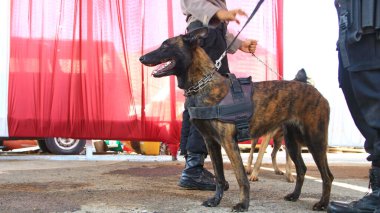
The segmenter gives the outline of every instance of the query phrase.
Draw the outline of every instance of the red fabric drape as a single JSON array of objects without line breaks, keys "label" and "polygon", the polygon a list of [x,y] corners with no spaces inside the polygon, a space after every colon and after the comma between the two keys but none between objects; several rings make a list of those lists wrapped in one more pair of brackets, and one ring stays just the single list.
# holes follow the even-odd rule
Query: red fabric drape
[{"label": "red fabric drape", "polygon": [[[11,44],[8,111],[9,135],[13,137],[64,137],[94,139],[120,139],[154,141],[162,141],[172,145],[176,149],[179,139],[184,97],[182,91],[176,88],[175,77],[155,79],[150,76],[151,69],[141,65],[138,60],[140,56],[156,47],[167,38],[185,32],[185,17],[181,14],[179,1],[166,0],[148,1],[117,0],[113,1],[71,0],[13,0],[11,7]],[[242,37],[258,39],[260,45],[256,54],[272,68],[282,74],[282,33],[281,28],[282,0],[274,0],[265,2],[251,22],[242,33]],[[278,78],[272,71],[252,57],[242,53],[229,56],[231,70],[239,76],[252,75],[255,81]],[[257,2],[242,2],[228,1],[228,8],[242,7],[249,13]],[[230,24],[231,31],[238,31],[241,26]]]}]

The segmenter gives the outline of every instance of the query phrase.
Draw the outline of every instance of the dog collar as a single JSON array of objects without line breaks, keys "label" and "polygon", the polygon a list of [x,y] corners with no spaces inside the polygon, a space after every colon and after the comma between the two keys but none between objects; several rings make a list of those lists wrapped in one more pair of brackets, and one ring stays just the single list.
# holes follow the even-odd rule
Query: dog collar
[{"label": "dog collar", "polygon": [[200,90],[206,86],[208,82],[210,82],[212,79],[215,73],[215,71],[213,71],[197,82],[197,83],[186,90],[184,92],[184,96],[187,97],[188,97],[195,94]]}]

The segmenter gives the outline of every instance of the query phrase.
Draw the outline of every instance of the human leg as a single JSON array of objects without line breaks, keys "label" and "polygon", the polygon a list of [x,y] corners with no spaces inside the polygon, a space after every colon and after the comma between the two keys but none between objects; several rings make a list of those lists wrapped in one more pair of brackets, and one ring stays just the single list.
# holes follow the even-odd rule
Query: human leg
[{"label": "human leg", "polygon": [[215,180],[213,174],[208,171],[204,168],[204,161],[207,155],[207,149],[203,138],[196,128],[190,122],[188,112],[186,108],[183,113],[183,117],[181,133],[181,154],[183,153],[185,156],[185,167],[181,174],[179,182],[179,186],[188,189],[205,190],[209,190],[213,191],[216,189],[216,185]]},{"label": "human leg", "polygon": [[189,114],[187,109],[186,106],[184,112],[183,110],[182,121],[181,133],[180,140],[180,155],[186,155],[187,151],[186,147],[187,145],[187,140],[189,135],[190,127],[191,124],[189,118]]},{"label": "human leg", "polygon": [[380,129],[378,125],[380,121],[379,116],[380,110],[380,87],[378,84],[380,77],[379,71],[371,71],[349,72],[340,67],[340,83],[352,116],[356,125],[365,138],[365,149],[370,154],[367,159],[372,162],[372,167],[369,171],[370,186],[373,191],[357,201],[354,201],[350,203],[340,202],[331,202],[328,207],[327,212],[332,213],[374,212],[380,212]]},{"label": "human leg", "polygon": [[371,153],[367,160],[372,161],[373,165],[380,167],[380,136],[379,138],[380,130],[380,68],[379,70],[375,70],[355,72],[349,72],[351,81],[352,81],[354,95],[357,101],[360,110],[362,114],[372,133],[370,138],[366,140],[365,146],[368,153]]},{"label": "human leg", "polygon": [[[186,151],[185,157],[186,161],[185,169],[183,171],[180,178],[179,185],[184,188],[203,190],[216,190],[215,176],[204,168],[204,161],[207,155],[207,149],[203,138],[195,126],[191,125],[189,115],[186,109],[185,110],[183,116],[181,135],[181,153],[182,155],[183,146]],[[210,29],[206,38],[202,42],[202,47],[213,61],[218,60],[226,48],[225,34],[226,30],[223,25],[221,25],[215,29]],[[218,71],[223,74],[229,73],[227,58],[225,57],[222,61],[222,66]],[[194,27],[188,27],[188,32],[198,27],[195,23]],[[229,189],[227,182],[225,190]]]},{"label": "human leg", "polygon": [[370,187],[371,185],[372,190],[373,191],[357,201],[354,201],[350,203],[331,201],[327,209],[327,213],[355,213],[380,212],[380,168],[378,167],[372,167],[369,171]]}]

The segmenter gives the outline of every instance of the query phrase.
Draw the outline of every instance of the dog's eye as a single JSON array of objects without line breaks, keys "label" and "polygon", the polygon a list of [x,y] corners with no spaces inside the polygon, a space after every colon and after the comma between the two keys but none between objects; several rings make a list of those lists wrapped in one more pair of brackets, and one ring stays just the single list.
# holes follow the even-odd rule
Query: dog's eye
[{"label": "dog's eye", "polygon": [[169,47],[170,46],[166,43],[164,43],[161,45],[161,49],[165,49]]}]

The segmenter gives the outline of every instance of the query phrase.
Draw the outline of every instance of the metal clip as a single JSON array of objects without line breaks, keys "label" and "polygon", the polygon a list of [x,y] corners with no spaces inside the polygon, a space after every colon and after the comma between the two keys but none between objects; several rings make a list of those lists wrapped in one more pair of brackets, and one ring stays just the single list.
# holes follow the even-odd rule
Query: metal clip
[{"label": "metal clip", "polygon": [[221,55],[219,59],[216,60],[215,65],[216,70],[217,72],[220,68],[222,64],[221,60],[222,62],[222,60],[226,55],[226,51],[224,51],[222,55]]}]

